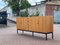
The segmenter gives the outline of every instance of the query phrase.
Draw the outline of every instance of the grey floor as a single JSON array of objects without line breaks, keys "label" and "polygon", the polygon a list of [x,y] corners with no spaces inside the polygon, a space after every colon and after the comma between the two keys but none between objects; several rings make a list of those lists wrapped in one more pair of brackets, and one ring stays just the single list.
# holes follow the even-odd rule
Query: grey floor
[{"label": "grey floor", "polygon": [[35,37],[32,36],[31,32],[24,32],[24,33],[23,35],[21,31],[20,30],[18,35],[17,36],[16,29],[16,25],[13,23],[9,21],[8,20],[8,25],[7,26],[5,25],[0,25],[0,45],[60,45],[60,25],[56,24],[54,24],[54,39],[51,38],[51,34],[48,35],[48,40],[46,42],[45,37],[45,36],[46,35],[42,34],[35,33]]}]

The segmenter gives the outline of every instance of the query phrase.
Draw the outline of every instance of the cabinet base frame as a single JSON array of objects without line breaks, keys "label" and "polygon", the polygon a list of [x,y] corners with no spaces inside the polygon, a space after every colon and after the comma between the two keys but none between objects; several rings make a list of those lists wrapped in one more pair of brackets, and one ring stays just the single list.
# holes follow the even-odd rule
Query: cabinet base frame
[{"label": "cabinet base frame", "polygon": [[[28,32],[32,32],[32,36],[34,36],[34,33],[38,33],[45,34],[46,36],[46,41],[48,36],[47,35],[48,34],[52,34],[52,40],[53,38],[53,32],[48,32],[46,33],[42,32],[38,32],[30,31]],[[28,31],[26,30],[21,30],[23,34],[25,32],[23,31]],[[18,35],[18,31],[21,29],[17,29],[17,33]]]}]

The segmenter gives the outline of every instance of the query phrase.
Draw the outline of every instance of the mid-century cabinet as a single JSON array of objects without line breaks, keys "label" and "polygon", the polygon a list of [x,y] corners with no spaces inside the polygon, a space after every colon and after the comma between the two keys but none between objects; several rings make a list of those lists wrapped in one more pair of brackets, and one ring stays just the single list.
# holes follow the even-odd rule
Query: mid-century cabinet
[{"label": "mid-century cabinet", "polygon": [[17,28],[17,32],[18,34],[18,30],[27,31],[31,31],[32,32],[32,36],[34,32],[41,33],[46,35],[46,41],[47,39],[47,34],[48,34],[52,33],[52,37],[53,39],[53,16],[38,16],[36,17],[21,17],[16,19],[16,21],[17,25],[16,23]]}]

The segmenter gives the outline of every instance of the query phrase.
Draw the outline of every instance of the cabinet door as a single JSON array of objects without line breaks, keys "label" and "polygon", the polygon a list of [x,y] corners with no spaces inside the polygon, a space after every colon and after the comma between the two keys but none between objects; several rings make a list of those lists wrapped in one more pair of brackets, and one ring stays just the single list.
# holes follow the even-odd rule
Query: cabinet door
[{"label": "cabinet door", "polygon": [[39,20],[39,21],[38,25],[39,23],[38,28],[38,32],[42,32],[43,31],[42,27],[43,29],[43,17],[41,15],[38,20]]},{"label": "cabinet door", "polygon": [[39,32],[39,17],[35,17],[35,31],[38,32]]},{"label": "cabinet door", "polygon": [[31,31],[35,31],[35,17],[30,17],[29,20],[29,30]]},{"label": "cabinet door", "polygon": [[44,15],[42,18],[42,32],[45,33],[47,32],[46,27],[46,17]]},{"label": "cabinet door", "polygon": [[52,22],[53,24],[52,19],[50,16],[46,16],[44,17],[43,18],[43,32],[46,33],[53,32],[53,25]]},{"label": "cabinet door", "polygon": [[23,18],[17,18],[16,21],[17,25],[16,23],[17,29],[21,30],[23,27]]},{"label": "cabinet door", "polygon": [[28,22],[28,18],[26,17],[24,17],[23,22],[23,28],[24,30],[28,30],[28,24],[29,26]]}]

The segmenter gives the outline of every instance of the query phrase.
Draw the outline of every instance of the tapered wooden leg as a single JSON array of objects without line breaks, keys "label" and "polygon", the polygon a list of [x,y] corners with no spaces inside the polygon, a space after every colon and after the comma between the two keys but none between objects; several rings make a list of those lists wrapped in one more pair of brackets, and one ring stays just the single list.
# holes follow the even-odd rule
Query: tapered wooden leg
[{"label": "tapered wooden leg", "polygon": [[46,41],[47,39],[47,34],[45,34],[46,36]]}]

